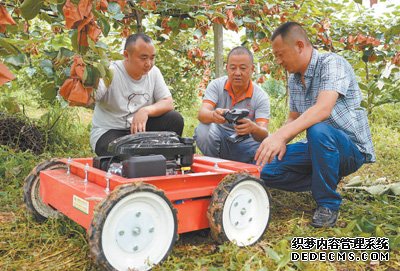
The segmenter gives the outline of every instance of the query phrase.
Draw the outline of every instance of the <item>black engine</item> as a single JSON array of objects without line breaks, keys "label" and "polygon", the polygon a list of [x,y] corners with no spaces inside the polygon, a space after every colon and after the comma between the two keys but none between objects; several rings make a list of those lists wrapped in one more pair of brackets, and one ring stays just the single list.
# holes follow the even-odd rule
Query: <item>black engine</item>
[{"label": "black engine", "polygon": [[143,132],[121,137],[111,142],[108,147],[108,151],[114,155],[108,156],[95,157],[93,160],[93,166],[102,170],[117,174],[127,178],[157,176],[177,174],[177,172],[186,170],[193,164],[193,156],[195,152],[194,142],[193,138],[184,138],[180,137],[174,132]]}]

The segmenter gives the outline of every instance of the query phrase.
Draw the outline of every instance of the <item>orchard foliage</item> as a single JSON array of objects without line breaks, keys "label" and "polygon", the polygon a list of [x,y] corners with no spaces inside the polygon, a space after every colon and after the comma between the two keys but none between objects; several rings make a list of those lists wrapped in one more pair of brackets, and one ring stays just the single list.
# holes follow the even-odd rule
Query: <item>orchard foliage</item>
[{"label": "orchard foliage", "polygon": [[[374,107],[387,103],[400,102],[399,86],[400,44],[400,9],[397,5],[392,12],[378,16],[372,14],[371,9],[362,7],[359,0],[345,0],[340,3],[324,0],[285,1],[245,0],[202,1],[186,0],[178,1],[142,0],[0,0],[0,60],[6,67],[0,63],[0,83],[13,79],[10,69],[18,79],[1,87],[3,96],[10,98],[13,90],[26,87],[37,92],[36,96],[42,104],[54,103],[61,88],[68,98],[74,89],[84,94],[85,101],[70,101],[70,105],[88,105],[92,92],[97,86],[99,78],[103,78],[106,84],[110,83],[112,75],[108,68],[109,61],[123,58],[120,52],[124,38],[133,33],[145,32],[155,40],[158,51],[157,64],[162,71],[179,108],[190,108],[205,88],[209,80],[214,77],[212,34],[212,24],[221,24],[226,30],[235,31],[246,30],[240,42],[254,51],[257,64],[261,68],[254,78],[261,84],[271,78],[285,81],[287,76],[283,69],[274,64],[269,38],[278,25],[288,20],[300,22],[307,30],[313,43],[317,48],[338,53],[347,58],[355,68],[362,90],[366,95],[364,106],[371,112]],[[77,77],[72,68],[74,61],[81,60],[82,73]],[[7,100],[16,103],[15,99],[1,99],[0,102]],[[19,106],[7,106],[14,109]],[[377,2],[372,0],[371,5]]]}]

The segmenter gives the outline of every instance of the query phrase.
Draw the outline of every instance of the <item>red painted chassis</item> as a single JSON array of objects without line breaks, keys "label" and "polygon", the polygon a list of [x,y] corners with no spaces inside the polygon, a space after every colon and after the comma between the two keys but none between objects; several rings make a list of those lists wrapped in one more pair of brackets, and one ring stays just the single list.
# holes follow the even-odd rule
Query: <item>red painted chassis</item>
[{"label": "red painted chassis", "polygon": [[[127,179],[117,175],[113,175],[110,179],[110,191],[114,190],[117,186],[129,183],[138,182],[143,182],[151,184],[164,191],[165,195],[173,204],[177,211],[178,225],[178,233],[183,233],[203,229],[209,227],[208,221],[206,215],[211,196],[214,190],[225,176],[237,172],[245,172],[258,178],[260,176],[259,167],[254,165],[219,159],[212,158],[204,156],[195,156],[193,164],[191,168],[194,173],[164,176],[148,177]],[[54,170],[45,170],[40,172],[40,194],[43,202],[51,206],[88,230],[93,216],[93,211],[98,202],[102,201],[109,194],[105,192],[106,184],[106,172],[92,167],[92,158],[80,158],[78,159],[73,159],[70,165],[70,176],[64,169]],[[85,213],[73,206],[74,196],[88,202],[89,208],[89,212]],[[88,183],[84,184],[85,172],[84,168],[87,162],[89,166],[88,173]],[[61,161],[67,164],[67,159],[61,159]]]},{"label": "red painted chassis", "polygon": [[[57,161],[58,167],[53,167],[35,168],[26,180],[24,197],[28,207],[35,214],[35,191],[30,186],[35,185],[40,203],[50,210],[54,209],[84,227],[89,233],[89,238],[93,238],[93,228],[96,223],[96,213],[110,198],[110,194],[127,185],[145,187],[155,187],[170,207],[174,216],[175,224],[175,235],[211,227],[212,237],[219,242],[232,241],[229,235],[230,228],[235,228],[239,222],[247,225],[261,222],[261,226],[255,228],[258,234],[254,242],[258,241],[268,226],[269,218],[269,195],[260,179],[260,168],[254,165],[203,156],[195,156],[190,172],[163,176],[135,178],[128,179],[117,175],[112,175],[96,168],[92,167],[93,158],[61,159]],[[119,269],[101,262],[106,257],[101,244],[96,249],[91,248],[93,254],[100,249],[101,259],[96,262],[109,270]],[[250,210],[251,200],[256,201],[256,211],[253,210],[251,217],[247,216]],[[170,247],[166,253],[163,259],[168,255],[176,238],[174,237]],[[139,266],[141,270],[148,270],[154,263],[145,267]],[[40,181],[40,186],[31,181],[35,179]],[[219,206],[229,210],[214,210]],[[263,214],[264,206],[267,214]],[[134,189],[123,196],[129,195]],[[228,228],[225,235],[224,227]],[[253,244],[253,240],[249,243],[243,245]],[[96,239],[103,239],[97,235]],[[103,224],[105,219],[100,219]],[[125,242],[123,238],[120,244]],[[100,255],[92,255],[96,258]],[[227,208],[223,206],[230,204]],[[244,189],[242,194],[240,189]]]}]

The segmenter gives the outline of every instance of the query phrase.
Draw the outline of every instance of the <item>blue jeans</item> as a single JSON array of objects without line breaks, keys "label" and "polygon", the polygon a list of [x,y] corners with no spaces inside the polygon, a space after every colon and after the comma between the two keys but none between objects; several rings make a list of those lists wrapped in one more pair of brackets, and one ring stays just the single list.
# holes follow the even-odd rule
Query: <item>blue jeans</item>
[{"label": "blue jeans", "polygon": [[342,177],[346,176],[354,172],[362,166],[365,161],[365,155],[361,153],[346,133],[325,123],[318,123],[307,129],[307,143],[300,142],[292,144],[288,144],[286,152],[281,162],[275,157],[271,163],[264,166],[261,173],[261,177],[267,186],[284,190],[298,192],[307,191],[312,190],[312,195],[318,206],[326,207],[332,210],[338,210],[342,200],[341,196],[336,190],[338,184]]},{"label": "blue jeans", "polygon": [[255,153],[261,143],[256,141],[250,136],[248,139],[238,143],[232,143],[226,140],[226,138],[234,133],[234,131],[227,130],[220,125],[214,123],[208,124],[200,123],[196,128],[194,137],[196,141],[196,145],[204,155],[214,157],[218,157],[224,159],[242,162],[247,163],[252,163],[254,159]]}]

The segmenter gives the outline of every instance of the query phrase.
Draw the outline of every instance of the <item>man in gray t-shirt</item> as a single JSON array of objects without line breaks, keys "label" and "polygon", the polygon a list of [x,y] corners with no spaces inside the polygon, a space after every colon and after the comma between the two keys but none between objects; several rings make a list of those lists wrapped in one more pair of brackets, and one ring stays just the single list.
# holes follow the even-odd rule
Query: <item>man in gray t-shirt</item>
[{"label": "man in gray t-shirt", "polygon": [[110,154],[107,150],[110,142],[117,138],[130,134],[147,131],[173,131],[181,136],[183,129],[183,117],[177,112],[173,111],[173,100],[170,92],[159,69],[154,65],[155,53],[155,48],[150,37],[144,34],[140,33],[128,37],[125,44],[124,55],[125,59],[121,61],[116,61],[111,64],[110,68],[113,72],[113,79],[110,85],[106,87],[103,80],[100,81],[95,97],[96,103],[92,123],[92,128],[90,142],[93,150],[100,156]]},{"label": "man in gray t-shirt", "polygon": [[[208,85],[204,96],[202,105],[199,111],[198,118],[201,122],[195,131],[195,139],[198,147],[204,155],[243,162],[252,163],[255,153],[262,140],[268,136],[267,126],[269,121],[270,114],[269,97],[262,89],[251,81],[251,76],[254,70],[253,55],[247,48],[239,46],[231,50],[228,55],[226,68],[228,75],[214,80]],[[245,109],[249,110],[249,114],[247,118],[241,119],[237,125],[228,124],[223,116],[226,111],[231,109]],[[226,138],[235,133],[238,135],[250,135],[250,137],[238,143],[231,142]]]}]

